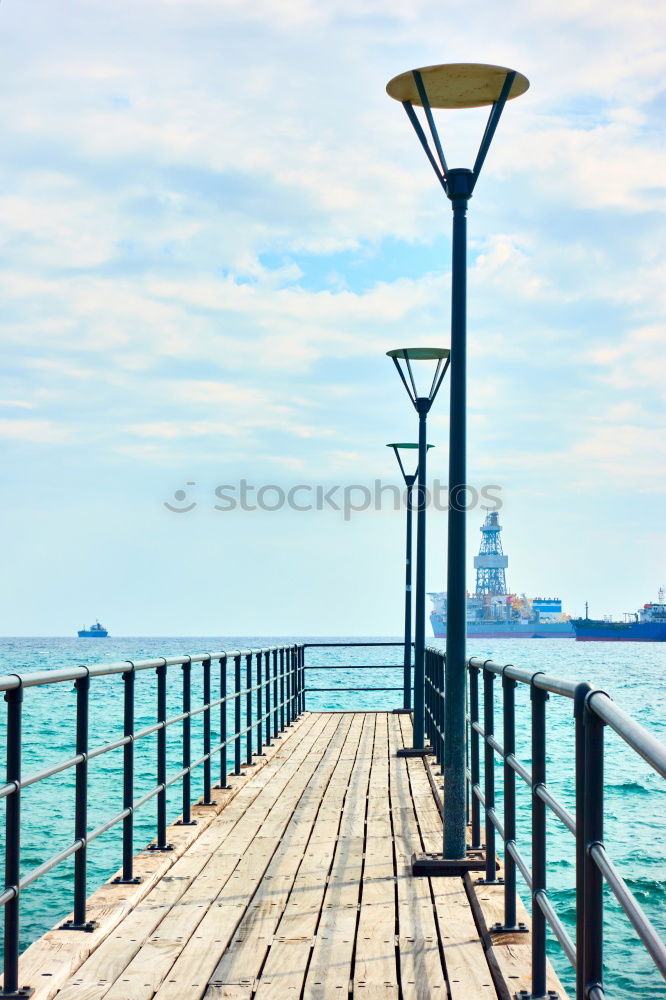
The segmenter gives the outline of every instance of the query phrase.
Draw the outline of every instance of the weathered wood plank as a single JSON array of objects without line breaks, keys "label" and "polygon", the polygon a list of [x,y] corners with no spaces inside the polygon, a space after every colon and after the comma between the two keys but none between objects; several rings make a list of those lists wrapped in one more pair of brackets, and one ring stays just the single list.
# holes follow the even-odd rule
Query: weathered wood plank
[{"label": "weathered wood plank", "polygon": [[404,1000],[447,1000],[447,987],[440,954],[438,934],[432,900],[430,880],[422,878],[414,879],[411,870],[411,854],[422,849],[422,845],[412,797],[406,760],[396,757],[396,751],[404,745],[399,717],[393,715],[389,720],[390,750],[390,782],[397,878],[400,981]]},{"label": "weathered wood plank", "polygon": [[[523,989],[531,993],[531,933],[520,933],[516,934],[491,934],[493,951],[498,963],[500,970],[512,993]],[[478,885],[476,877],[471,877],[471,884],[481,909],[487,929],[498,923],[503,923],[504,915],[504,887],[500,885],[490,886]],[[547,989],[556,992],[562,1000],[567,1000],[568,995],[551,964],[547,960],[546,973]],[[518,894],[516,910],[518,920],[531,929],[531,918],[522,900]],[[499,866],[498,877],[503,877],[503,866]]]},{"label": "weathered wood plank", "polygon": [[337,846],[324,898],[320,920],[305,981],[304,994],[311,1000],[338,1000],[346,995],[350,984],[363,865],[365,815],[376,720],[379,716],[367,715],[340,823]]},{"label": "weathered wood plank", "polygon": [[189,996],[203,995],[209,977],[241,918],[278,845],[291,810],[318,763],[334,727],[325,724],[321,734],[317,731],[305,738],[265,790],[263,815],[252,820],[244,815],[224,842],[224,852],[216,853],[201,874],[137,954],[108,995],[109,1000],[143,1000],[156,994],[175,995],[181,988],[181,980]]},{"label": "weathered wood plank", "polygon": [[[78,948],[93,948],[89,957],[77,951],[78,970],[66,972],[36,995],[41,1000],[115,1000],[179,1000],[183,997],[211,1000],[327,1000],[353,997],[381,1000],[494,1000],[497,994],[487,959],[490,937],[482,927],[502,918],[502,887],[475,887],[459,878],[413,878],[411,871],[412,852],[441,850],[442,820],[423,759],[395,757],[398,746],[412,742],[410,717],[383,713],[321,713],[305,715],[230,792],[216,792],[226,805],[216,811],[200,809],[201,827],[169,829],[180,843],[176,856],[145,855],[151,882],[140,895],[136,892],[102,940],[59,932],[65,946],[76,936]],[[493,936],[491,954],[511,993],[529,986],[530,935]],[[548,985],[565,997],[561,985],[549,969]],[[476,894],[478,907],[473,912],[467,893]],[[519,901],[519,919],[530,922]],[[56,962],[57,951],[50,945],[50,962]]]},{"label": "weathered wood plank", "polygon": [[379,716],[377,720],[369,785],[366,821],[366,837],[359,919],[357,931],[353,984],[355,996],[390,998],[398,996],[398,974],[396,956],[396,939],[395,872],[393,854],[393,839],[390,812],[390,801],[387,716]]},{"label": "weathered wood plank", "polygon": [[[173,825],[168,828],[168,839],[174,846],[174,851],[164,854],[142,851],[135,857],[135,873],[143,877],[142,884],[131,886],[118,886],[111,884],[114,876],[88,899],[88,917],[100,925],[90,934],[80,934],[59,930],[62,921],[30,946],[20,958],[20,981],[35,988],[34,1000],[51,1000],[63,985],[100,946],[129,914],[144,900],[183,855],[188,848],[239,793],[252,778],[252,773],[242,778],[231,778],[229,790],[216,792],[217,806],[212,808],[193,807],[192,814],[199,824],[195,827],[181,827]],[[296,746],[300,737],[316,724],[316,719],[304,715],[288,730],[280,744],[272,748],[253,770],[258,774],[293,739]],[[69,915],[63,913],[63,921]]]},{"label": "weathered wood plank", "polygon": [[170,942],[171,966],[155,995],[158,1000],[180,1000],[184,993],[191,999],[203,996],[209,980],[223,952],[229,943],[267,869],[294,810],[326,750],[330,739],[337,728],[339,719],[331,719],[325,726],[325,739],[318,740],[309,752],[303,753],[302,760],[284,787],[261,829],[261,836],[255,837],[231,875],[211,904],[210,897],[205,901],[203,918],[197,923],[196,932],[185,942],[172,938]]},{"label": "weathered wood plank", "polygon": [[341,750],[351,726],[351,716],[341,716],[335,732],[319,766],[305,790],[284,832],[283,838],[252,901],[211,977],[211,985],[218,987],[232,985],[252,985],[259,974],[288,899],[292,890],[322,802],[339,760]]},{"label": "weathered wood plank", "polygon": [[275,933],[256,991],[257,1000],[277,1000],[281,997],[300,996],[312,944],[318,922],[332,860],[336,847],[341,813],[353,766],[363,724],[363,716],[356,716],[353,721],[335,771],[327,788],[292,891]]},{"label": "weathered wood plank", "polygon": [[[224,851],[224,842],[233,828],[242,820],[246,821],[254,816],[257,823],[271,806],[261,797],[269,781],[296,750],[296,743],[284,741],[279,750],[260,772],[255,773],[251,783],[245,786],[219,816],[216,822],[209,825],[160,882],[125,919],[120,927],[100,945],[72,978],[71,982],[58,993],[58,1000],[89,1000],[104,995],[140,949],[142,945],[182,896],[213,855]],[[101,982],[107,986],[103,993],[99,990]]]}]

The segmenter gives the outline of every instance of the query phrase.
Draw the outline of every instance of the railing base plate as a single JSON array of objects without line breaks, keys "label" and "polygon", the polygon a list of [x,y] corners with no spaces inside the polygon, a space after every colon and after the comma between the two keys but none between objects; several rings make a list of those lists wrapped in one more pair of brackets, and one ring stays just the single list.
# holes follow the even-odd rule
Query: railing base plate
[{"label": "railing base plate", "polygon": [[111,881],[111,884],[118,885],[132,885],[141,884],[143,880],[141,876],[135,876],[129,879],[126,879],[121,876],[119,876]]},{"label": "railing base plate", "polygon": [[197,821],[192,819],[188,821],[180,820],[179,820],[174,823],[174,825],[185,826],[192,826],[197,825]]},{"label": "railing base plate", "polygon": [[461,877],[467,872],[485,870],[485,859],[472,857],[457,859],[445,859],[442,855],[427,853],[429,854],[413,854],[411,860],[412,872],[413,876],[426,876],[430,877],[445,876],[454,876]]},{"label": "railing base plate", "polygon": [[197,803],[195,804],[199,807],[212,807],[217,806],[218,803],[215,801],[211,801],[207,802],[202,802]]},{"label": "railing base plate", "polygon": [[403,757],[407,758],[428,756],[434,754],[434,749],[430,747],[420,748],[400,748],[396,753],[396,757]]},{"label": "railing base plate", "polygon": [[559,1000],[559,994],[555,991],[549,990],[540,997],[536,997],[527,990],[520,990],[514,994],[515,1000]]},{"label": "railing base plate", "polygon": [[147,849],[148,851],[155,852],[169,852],[175,849],[173,844],[167,844],[162,846],[155,844],[150,844]]},{"label": "railing base plate", "polygon": [[411,715],[413,710],[405,708],[394,708],[391,714],[402,715],[400,714]]},{"label": "railing base plate", "polygon": [[26,987],[21,987],[14,991],[6,991],[0,987],[0,998],[7,998],[7,1000],[22,1000],[22,998],[27,998],[33,995],[35,991],[34,988],[24,986]]},{"label": "railing base plate", "polygon": [[90,933],[94,931],[99,925],[97,921],[89,921],[79,924],[76,923],[72,920],[68,920],[58,928],[62,930],[80,931]]},{"label": "railing base plate", "polygon": [[507,926],[498,922],[489,927],[489,932],[493,934],[514,933],[529,933],[529,928],[522,922],[514,926]]}]

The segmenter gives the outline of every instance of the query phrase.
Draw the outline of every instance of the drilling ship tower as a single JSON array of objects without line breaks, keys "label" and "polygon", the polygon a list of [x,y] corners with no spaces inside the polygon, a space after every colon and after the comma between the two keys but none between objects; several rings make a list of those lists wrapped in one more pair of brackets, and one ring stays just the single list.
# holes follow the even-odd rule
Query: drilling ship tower
[{"label": "drilling ship tower", "polygon": [[[574,630],[569,617],[562,612],[562,601],[558,598],[528,597],[507,592],[506,575],[508,556],[504,554],[501,539],[502,530],[497,512],[489,512],[481,528],[481,546],[474,562],[476,573],[476,592],[467,596],[467,637],[508,638],[574,638]],[[429,593],[433,606],[430,617],[435,637],[446,637],[446,620],[447,594],[443,593]]]}]

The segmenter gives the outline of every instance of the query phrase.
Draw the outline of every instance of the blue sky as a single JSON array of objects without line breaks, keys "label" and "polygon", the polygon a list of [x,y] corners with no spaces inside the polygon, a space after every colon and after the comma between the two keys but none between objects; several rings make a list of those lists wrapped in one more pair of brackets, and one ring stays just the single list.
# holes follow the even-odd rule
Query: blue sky
[{"label": "blue sky", "polygon": [[[470,483],[501,485],[509,584],[513,590],[561,596],[568,611],[621,614],[652,598],[666,579],[666,476],[663,223],[664,17],[657,4],[609,5],[598,0],[476,5],[473,24],[463,3],[276,0],[71,0],[66,4],[11,0],[0,7],[2,59],[0,191],[3,370],[0,385],[4,573],[0,633],[67,634],[97,615],[117,634],[399,634],[402,609],[402,515],[391,510],[360,512],[347,521],[336,511],[216,512],[214,488],[245,478],[256,484],[364,484],[396,478],[385,441],[414,437],[415,417],[384,351],[395,346],[449,345],[450,210],[401,109],[383,90],[390,77],[413,66],[468,60],[514,66],[532,81],[527,95],[508,105],[469,210]],[[486,115],[453,112],[440,120],[449,165],[471,165]],[[433,511],[429,528],[428,588],[442,589],[445,577],[446,515]],[[432,474],[446,481],[447,383],[431,416]],[[163,506],[181,488],[198,504],[190,513],[173,514]],[[469,585],[483,512],[469,515]]]}]

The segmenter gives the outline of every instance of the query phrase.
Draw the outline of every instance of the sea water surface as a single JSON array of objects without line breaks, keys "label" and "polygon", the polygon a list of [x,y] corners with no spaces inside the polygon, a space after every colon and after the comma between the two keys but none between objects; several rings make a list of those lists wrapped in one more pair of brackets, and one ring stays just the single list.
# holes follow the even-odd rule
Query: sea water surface
[{"label": "sea water surface", "polygon": [[[665,687],[666,643],[577,643],[572,640],[476,639],[469,654],[590,683],[607,691],[627,712],[666,742]],[[666,915],[663,904],[666,875],[666,789],[662,780],[611,731],[606,732],[605,839],[611,858],[662,936],[666,936]],[[362,637],[211,636],[207,637],[74,639],[66,638],[0,638],[0,673],[26,672],[66,666],[264,646],[285,642],[362,641]],[[401,669],[354,670],[353,664],[401,664],[402,650],[397,648],[337,648],[307,650],[307,686],[336,688],[307,694],[307,709],[389,709],[400,704],[401,691],[356,693],[348,688],[401,686]],[[22,877],[74,841],[74,772],[73,768],[26,788],[22,794]],[[25,776],[75,753],[75,693],[71,682],[25,690],[23,772]],[[605,982],[608,997],[666,998],[664,984],[627,919],[607,891],[605,917]],[[21,948],[25,947],[72,910],[73,860],[69,859],[26,889],[21,897]],[[548,785],[568,808],[573,811],[574,734],[571,701],[553,696],[548,703]],[[551,813],[548,820],[548,887],[554,906],[573,935],[575,911],[573,838]],[[122,753],[120,749],[90,761],[89,830],[96,828],[122,809]],[[90,700],[90,748],[122,736],[123,682],[120,675],[92,680]],[[115,872],[121,863],[121,828],[119,824],[88,847],[89,894]],[[136,726],[148,725],[156,719],[156,679],[153,670],[136,675]],[[155,735],[136,744],[135,798],[155,786]],[[517,686],[517,756],[530,765],[529,690]],[[518,780],[518,846],[530,858],[530,790]],[[135,815],[135,851],[155,836],[155,799]],[[569,964],[551,935],[548,954],[572,997],[575,991]],[[167,712],[174,716],[180,711],[180,667],[170,667]],[[180,725],[168,729],[168,774],[180,769]],[[193,718],[192,760],[202,753],[202,716]],[[168,790],[169,821],[180,814],[180,784]],[[200,665],[193,666],[192,705],[202,698]],[[496,728],[501,729],[501,685],[496,683]],[[193,794],[201,794],[201,769],[192,775]],[[350,666],[344,670],[316,671],[314,664]],[[213,746],[219,731],[217,711],[212,712]],[[0,711],[0,739],[5,746],[5,713]],[[0,846],[4,846],[4,815],[0,815]],[[496,788],[501,790],[501,765],[497,763]],[[519,890],[526,901],[529,895],[519,876]],[[219,778],[219,764],[213,761],[213,779]],[[214,668],[213,698],[219,690]],[[442,647],[445,640],[429,640]],[[379,637],[367,641],[391,641]]]}]

